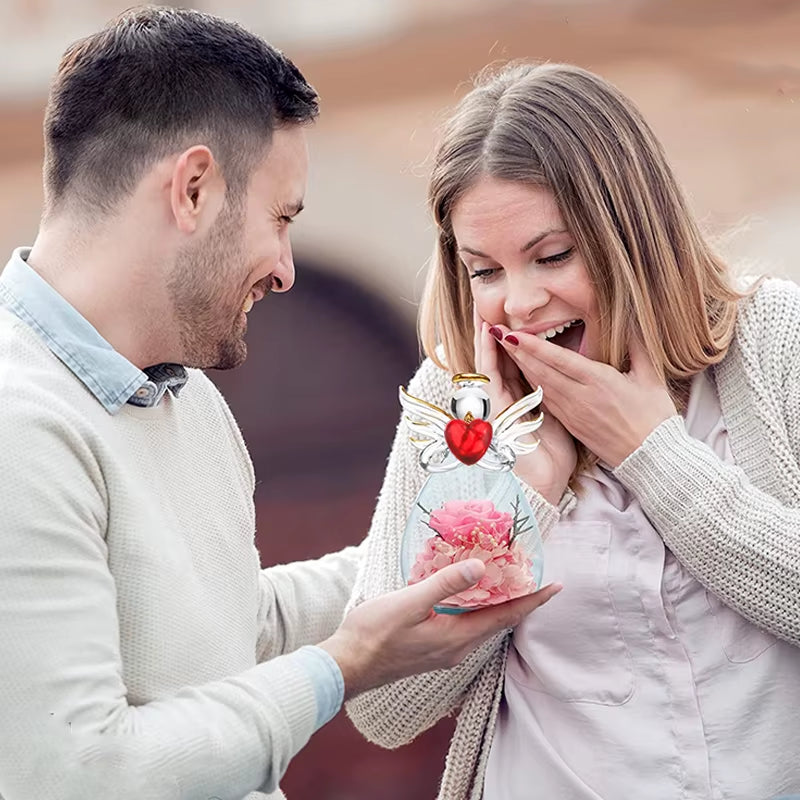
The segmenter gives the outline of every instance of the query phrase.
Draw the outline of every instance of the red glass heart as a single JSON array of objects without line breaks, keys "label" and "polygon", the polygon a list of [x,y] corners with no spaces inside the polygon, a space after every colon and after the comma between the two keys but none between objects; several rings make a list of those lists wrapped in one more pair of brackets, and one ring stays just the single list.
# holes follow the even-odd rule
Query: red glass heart
[{"label": "red glass heart", "polygon": [[487,451],[492,439],[493,432],[491,424],[481,419],[475,419],[468,423],[461,419],[452,419],[445,428],[445,439],[451,451],[459,460],[468,465],[476,464]]}]

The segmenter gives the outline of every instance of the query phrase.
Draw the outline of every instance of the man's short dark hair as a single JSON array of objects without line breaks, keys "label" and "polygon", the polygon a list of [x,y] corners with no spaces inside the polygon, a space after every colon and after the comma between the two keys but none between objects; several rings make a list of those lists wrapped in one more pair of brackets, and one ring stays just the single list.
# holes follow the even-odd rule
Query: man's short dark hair
[{"label": "man's short dark hair", "polygon": [[125,12],[97,33],[75,43],[65,52],[52,85],[45,118],[45,190],[48,210],[56,206],[68,194],[89,209],[100,212],[111,211],[120,199],[132,191],[148,167],[160,159],[193,144],[207,144],[220,165],[230,194],[241,195],[258,157],[263,156],[275,128],[312,122],[318,113],[318,96],[293,63],[275,48],[238,25],[198,11],[145,5]]}]

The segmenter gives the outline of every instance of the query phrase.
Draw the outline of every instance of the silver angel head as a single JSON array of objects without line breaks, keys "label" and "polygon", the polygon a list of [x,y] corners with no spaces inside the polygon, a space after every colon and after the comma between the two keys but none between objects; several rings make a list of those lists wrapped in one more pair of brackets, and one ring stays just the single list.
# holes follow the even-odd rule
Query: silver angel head
[{"label": "silver angel head", "polygon": [[467,420],[477,419],[488,420],[491,413],[491,404],[489,396],[481,386],[490,381],[486,376],[475,373],[459,373],[452,378],[452,383],[459,387],[454,393],[450,401],[450,411],[455,418]]}]

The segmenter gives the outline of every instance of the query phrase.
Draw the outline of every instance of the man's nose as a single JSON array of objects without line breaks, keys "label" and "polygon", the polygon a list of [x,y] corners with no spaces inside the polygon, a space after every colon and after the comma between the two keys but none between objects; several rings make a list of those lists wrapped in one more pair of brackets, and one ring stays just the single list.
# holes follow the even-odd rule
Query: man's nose
[{"label": "man's nose", "polygon": [[293,286],[295,279],[295,271],[291,247],[287,246],[284,251],[275,270],[272,274],[272,281],[271,290],[279,293],[289,291]]}]

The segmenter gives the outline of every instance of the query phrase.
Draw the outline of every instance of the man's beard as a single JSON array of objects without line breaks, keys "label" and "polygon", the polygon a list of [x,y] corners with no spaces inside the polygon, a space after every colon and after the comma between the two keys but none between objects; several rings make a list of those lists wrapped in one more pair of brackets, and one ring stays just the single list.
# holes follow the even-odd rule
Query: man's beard
[{"label": "man's beard", "polygon": [[168,284],[182,347],[182,362],[184,366],[201,368],[230,369],[240,365],[246,359],[247,349],[244,339],[247,325],[242,319],[244,297],[231,297],[228,286],[235,283],[231,276],[238,272],[244,260],[241,231],[243,226],[243,216],[227,205],[204,240],[179,256]]}]

